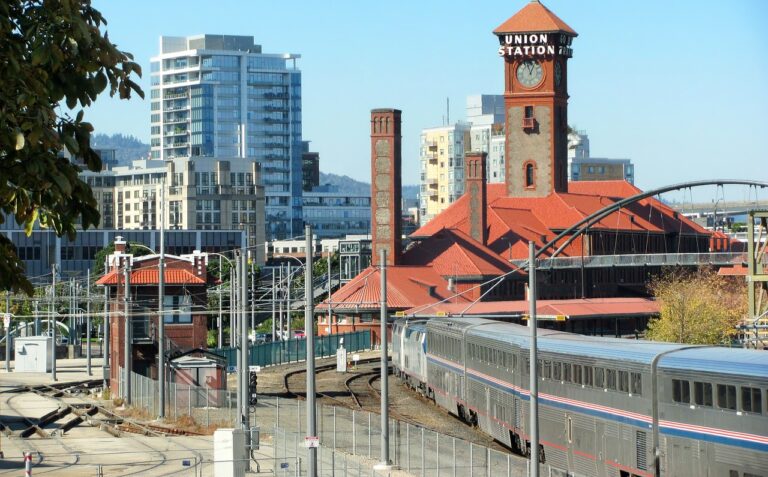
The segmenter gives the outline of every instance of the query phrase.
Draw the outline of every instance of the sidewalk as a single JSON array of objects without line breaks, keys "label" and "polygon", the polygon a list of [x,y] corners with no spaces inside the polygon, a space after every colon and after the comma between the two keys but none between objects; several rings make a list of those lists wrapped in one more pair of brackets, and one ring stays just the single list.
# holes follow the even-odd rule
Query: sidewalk
[{"label": "sidewalk", "polygon": [[[56,368],[57,372],[57,382],[69,382],[82,381],[90,379],[103,379],[103,358],[95,358],[91,359],[91,376],[87,374],[87,358],[77,358],[75,359],[58,359]],[[14,361],[10,361],[10,372],[6,372],[5,367],[5,363],[3,360],[0,364],[0,392],[20,386],[30,385],[53,384],[50,373],[14,372]]]}]

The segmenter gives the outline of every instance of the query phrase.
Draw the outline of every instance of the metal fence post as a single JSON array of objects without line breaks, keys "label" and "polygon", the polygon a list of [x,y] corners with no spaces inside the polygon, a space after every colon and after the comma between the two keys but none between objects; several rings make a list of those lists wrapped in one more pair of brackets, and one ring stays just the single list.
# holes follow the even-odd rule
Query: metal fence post
[{"label": "metal fence post", "polygon": [[439,433],[435,433],[436,441],[436,469],[437,477],[439,477],[440,471],[440,456],[439,437]]},{"label": "metal fence post", "polygon": [[333,406],[333,446],[334,452],[336,449],[336,406]]},{"label": "metal fence post", "polygon": [[473,473],[473,445],[470,441],[470,463],[469,461],[470,469],[470,474],[469,472],[470,477],[472,477]]},{"label": "metal fence post", "polygon": [[275,421],[276,419],[275,427],[280,427],[280,398],[276,396],[276,416]]},{"label": "metal fence post", "polygon": [[352,454],[356,456],[356,433],[355,418],[356,414],[354,410],[352,412]]},{"label": "metal fence post", "polygon": [[491,477],[491,449],[487,447],[486,458],[486,463],[487,471],[486,473],[487,477]]},{"label": "metal fence post", "polygon": [[372,439],[372,433],[373,431],[371,425],[371,413],[368,413],[367,418],[368,416],[368,426],[367,424],[368,430],[368,457],[372,456],[371,455]]},{"label": "metal fence post", "polygon": [[411,425],[407,423],[406,426],[406,446],[407,454],[406,458],[407,464],[407,470],[410,474],[410,448],[411,450],[410,441],[410,429]]},{"label": "metal fence post", "polygon": [[422,426],[421,431],[421,476],[423,477],[425,474],[425,444],[424,429]]},{"label": "metal fence post", "polygon": [[452,440],[453,461],[453,477],[456,477],[456,464],[457,466],[456,459],[456,439],[455,436]]}]

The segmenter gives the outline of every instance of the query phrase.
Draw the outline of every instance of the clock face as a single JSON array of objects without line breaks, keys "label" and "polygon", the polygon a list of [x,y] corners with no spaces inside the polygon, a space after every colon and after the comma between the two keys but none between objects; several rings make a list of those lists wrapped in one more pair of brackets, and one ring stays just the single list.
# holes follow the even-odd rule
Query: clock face
[{"label": "clock face", "polygon": [[562,78],[562,68],[560,62],[555,62],[554,67],[554,76],[555,86],[558,87],[560,86]]},{"label": "clock face", "polygon": [[539,84],[543,77],[543,70],[541,65],[538,61],[532,60],[526,60],[518,65],[516,76],[519,82],[525,87],[531,88]]}]

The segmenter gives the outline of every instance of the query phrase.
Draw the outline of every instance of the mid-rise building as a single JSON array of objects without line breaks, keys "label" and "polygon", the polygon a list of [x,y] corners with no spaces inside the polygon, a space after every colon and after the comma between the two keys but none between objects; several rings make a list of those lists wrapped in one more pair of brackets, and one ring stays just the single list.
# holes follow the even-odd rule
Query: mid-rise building
[{"label": "mid-rise building", "polygon": [[570,130],[568,134],[568,181],[575,181],[625,180],[634,185],[634,167],[630,159],[591,158],[589,138],[585,131],[577,130]]},{"label": "mid-rise building", "polygon": [[464,153],[470,142],[470,124],[465,122],[459,122],[451,125],[433,128],[424,129],[421,134],[420,141],[420,219],[422,224],[426,223],[442,211],[464,193]]},{"label": "mid-rise building", "polygon": [[312,192],[304,192],[302,199],[302,206],[304,222],[311,225],[313,233],[322,239],[342,237],[348,234],[369,234],[371,225],[371,199],[369,195],[352,195],[342,192],[336,187],[326,185],[314,188]]},{"label": "mid-rise building", "polygon": [[486,175],[489,182],[496,183],[504,181],[504,136],[503,132],[504,116],[504,95],[469,95],[467,99],[467,105],[466,110],[467,122],[471,124],[470,133],[470,145],[466,150],[477,152],[484,152],[488,155]]},{"label": "mid-rise building", "polygon": [[182,160],[199,157],[225,159],[233,164],[238,160],[255,160],[262,166],[262,180],[266,197],[266,233],[272,239],[300,234],[302,224],[301,201],[302,184],[301,97],[301,74],[294,64],[299,55],[263,53],[252,36],[198,35],[186,37],[160,37],[160,54],[151,60],[151,158],[159,161]]},{"label": "mid-rise building", "polygon": [[303,141],[302,162],[302,188],[303,192],[310,192],[314,188],[320,186],[320,175],[319,166],[320,158],[318,152],[311,152],[309,149],[309,141]]}]

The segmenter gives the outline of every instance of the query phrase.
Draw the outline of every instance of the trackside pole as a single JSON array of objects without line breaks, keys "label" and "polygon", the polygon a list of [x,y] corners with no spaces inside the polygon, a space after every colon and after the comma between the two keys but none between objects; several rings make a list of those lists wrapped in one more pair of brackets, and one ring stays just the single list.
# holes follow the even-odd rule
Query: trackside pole
[{"label": "trackside pole", "polygon": [[536,298],[536,272],[535,245],[533,241],[529,241],[529,314],[528,325],[530,328],[530,368],[529,372],[530,378],[530,441],[531,445],[530,458],[530,477],[538,477],[539,473],[539,448],[538,407],[537,354],[537,321]]}]

